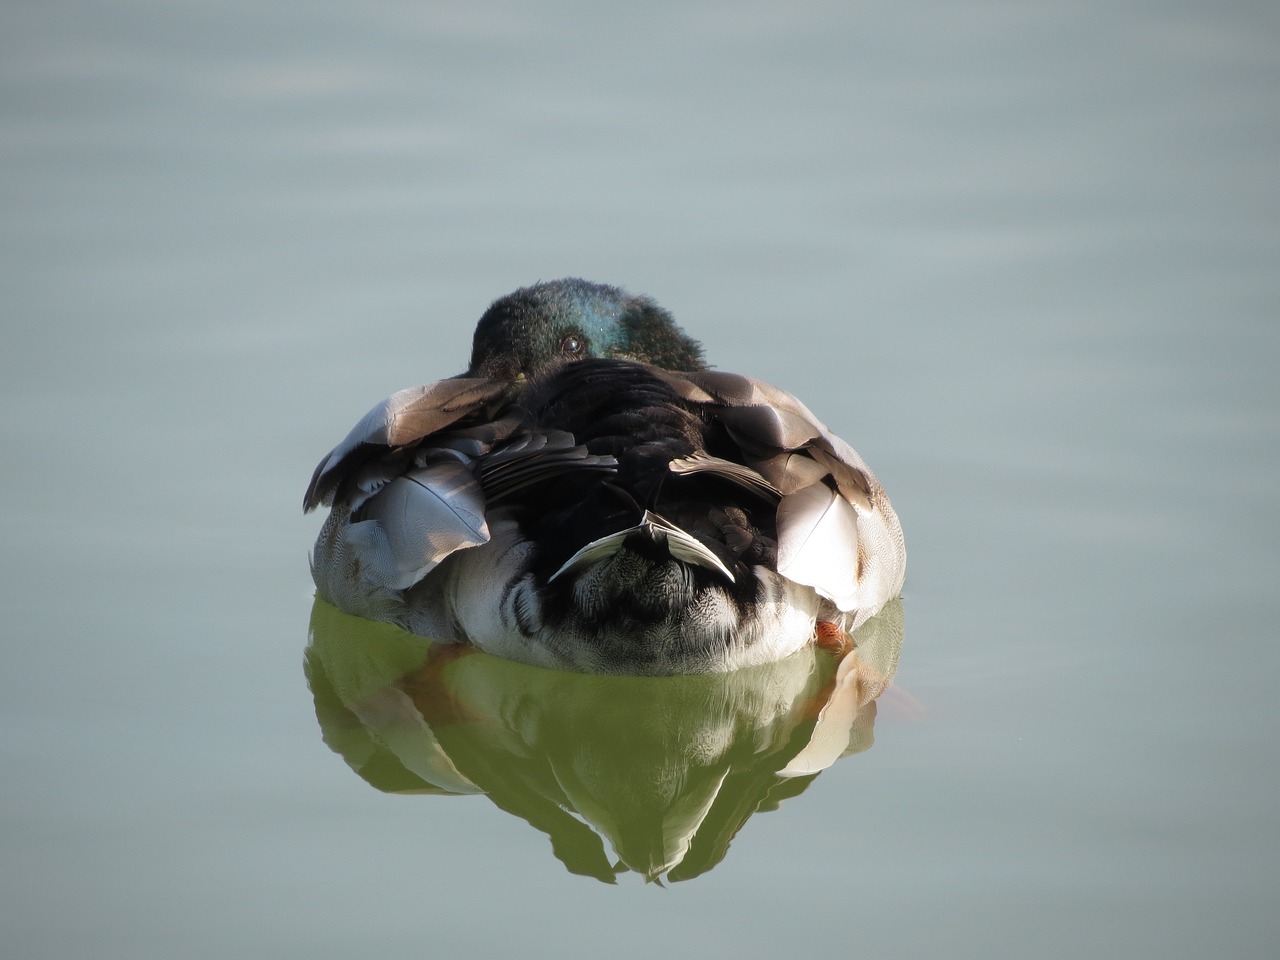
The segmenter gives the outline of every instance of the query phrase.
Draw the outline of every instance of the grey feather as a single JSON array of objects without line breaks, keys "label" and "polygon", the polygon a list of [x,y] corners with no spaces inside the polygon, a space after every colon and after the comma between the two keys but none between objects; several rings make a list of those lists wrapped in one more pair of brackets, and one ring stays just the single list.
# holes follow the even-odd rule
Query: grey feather
[{"label": "grey feather", "polygon": [[487,542],[489,538],[484,496],[468,465],[455,461],[443,461],[393,480],[367,501],[359,514],[360,523],[352,524],[352,532],[370,522],[376,522],[380,536],[369,530],[362,531],[360,556],[369,571],[365,578],[398,589],[404,589],[417,582],[438,563],[454,551]]}]

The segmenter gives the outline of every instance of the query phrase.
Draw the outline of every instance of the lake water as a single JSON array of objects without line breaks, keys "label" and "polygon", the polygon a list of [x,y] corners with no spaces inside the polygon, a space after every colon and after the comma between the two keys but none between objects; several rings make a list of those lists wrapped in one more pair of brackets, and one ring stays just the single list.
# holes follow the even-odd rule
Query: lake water
[{"label": "lake water", "polygon": [[[1280,940],[1280,708],[1271,685],[1280,668],[1280,14],[1266,3],[572,3],[136,3],[7,3],[0,13],[1,397],[0,700],[0,937],[10,958],[694,955],[1272,957]],[[625,285],[670,307],[717,365],[790,387],[876,468],[904,521],[910,558],[893,680],[876,705],[848,702],[842,743],[804,777],[777,775],[807,744],[826,693],[808,671],[707,688],[596,687],[475,660],[432,666],[405,637],[367,636],[314,607],[306,555],[320,521],[299,511],[310,469],[367,407],[391,391],[463,369],[473,324],[490,300],[528,282],[567,275]]]}]

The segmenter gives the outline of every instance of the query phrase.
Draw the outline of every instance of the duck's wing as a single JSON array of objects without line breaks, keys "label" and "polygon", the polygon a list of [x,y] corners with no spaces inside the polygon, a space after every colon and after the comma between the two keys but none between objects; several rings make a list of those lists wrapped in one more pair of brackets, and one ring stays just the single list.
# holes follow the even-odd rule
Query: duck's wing
[{"label": "duck's wing", "polygon": [[517,387],[498,381],[457,378],[400,391],[370,411],[317,467],[304,501],[307,510],[326,503],[335,509],[318,540],[312,563],[318,579],[334,597],[355,582],[396,591],[410,588],[453,552],[489,541],[487,511],[494,502],[566,472],[585,470],[612,472],[617,468],[613,457],[592,455],[566,431],[537,431],[525,412],[510,403]]},{"label": "duck's wing", "polygon": [[829,430],[801,401],[783,389],[750,377],[717,371],[678,373],[656,371],[684,400],[704,406],[738,447],[742,463],[778,491],[778,572],[792,580],[812,587],[842,611],[857,614],[853,626],[877,612],[884,602],[900,593],[905,569],[905,549],[899,522],[879,481],[852,447]]},{"label": "duck's wing", "polygon": [[406,389],[394,394],[370,410],[316,467],[304,498],[304,510],[309,511],[321,505],[332,505],[340,488],[350,480],[369,493],[390,478],[377,462],[386,455],[415,443],[432,434],[469,419],[486,420],[503,406],[515,392],[515,385],[506,381],[458,377]]}]

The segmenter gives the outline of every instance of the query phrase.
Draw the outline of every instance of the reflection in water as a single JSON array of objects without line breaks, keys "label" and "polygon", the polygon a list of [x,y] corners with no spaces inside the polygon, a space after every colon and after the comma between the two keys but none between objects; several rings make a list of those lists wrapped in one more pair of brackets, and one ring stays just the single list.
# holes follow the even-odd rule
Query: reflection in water
[{"label": "reflection in water", "polygon": [[[855,649],[841,660],[820,650],[808,649],[780,662],[726,674],[667,677],[622,677],[562,673],[492,657],[467,646],[438,645],[390,626],[349,616],[318,599],[313,608],[306,668],[324,741],[363,778],[380,790],[399,793],[486,794],[495,804],[550,836],[554,854],[572,872],[614,883],[616,873],[632,870],[650,879],[688,880],[716,866],[746,819],[802,792],[818,773],[839,759],[872,746],[876,699],[895,674],[903,633],[901,602],[896,600],[854,634]],[[616,853],[616,863],[605,853],[604,838]]]}]

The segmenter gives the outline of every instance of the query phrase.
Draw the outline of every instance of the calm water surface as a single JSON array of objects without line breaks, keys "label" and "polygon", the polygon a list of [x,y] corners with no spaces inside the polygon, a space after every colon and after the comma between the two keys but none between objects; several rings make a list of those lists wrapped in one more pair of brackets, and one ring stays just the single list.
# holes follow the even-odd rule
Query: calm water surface
[{"label": "calm water surface", "polygon": [[[1278,653],[1280,358],[1280,17],[1265,3],[686,4],[310,4],[8,3],[0,13],[1,607],[0,933],[9,957],[343,957],[361,955],[592,957],[731,951],[737,955],[1272,957],[1280,940]],[[792,388],[877,469],[905,522],[910,558],[895,679],[874,707],[856,694],[831,709],[833,661],[713,684],[598,686],[479,660],[435,663],[408,639],[344,628],[313,603],[305,556],[319,522],[298,509],[313,464],[367,407],[390,391],[462,370],[474,321],[491,299],[525,283],[573,273],[655,295],[704,343],[712,362]]]}]

